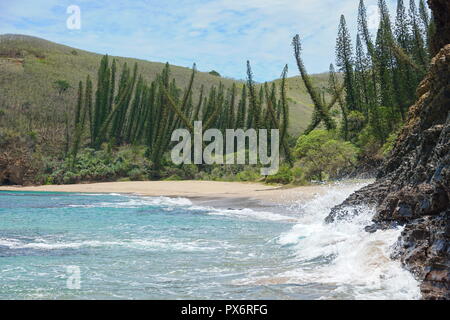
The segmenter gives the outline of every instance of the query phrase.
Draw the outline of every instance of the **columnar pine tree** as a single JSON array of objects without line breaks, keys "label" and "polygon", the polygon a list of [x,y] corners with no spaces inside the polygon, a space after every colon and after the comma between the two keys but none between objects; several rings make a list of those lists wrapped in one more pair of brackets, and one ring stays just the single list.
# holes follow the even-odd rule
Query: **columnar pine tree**
[{"label": "columnar pine tree", "polygon": [[421,21],[421,25],[423,32],[423,36],[425,40],[425,43],[429,44],[430,34],[429,35],[430,27],[430,15],[427,8],[424,0],[420,0],[419,3],[419,13]]},{"label": "columnar pine tree", "polygon": [[423,39],[430,36],[426,32],[432,32],[433,27],[429,21],[429,16],[423,0],[421,0],[418,14],[413,0],[411,0],[409,14],[407,14],[403,0],[397,0],[397,12],[394,31],[391,22],[389,10],[385,0],[378,0],[380,18],[379,27],[374,42],[369,29],[366,8],[363,0],[360,0],[358,14],[358,33],[356,39],[356,50],[353,52],[349,34],[344,15],[340,21],[336,49],[337,66],[344,76],[344,84],[346,91],[345,100],[341,98],[336,74],[332,65],[330,69],[330,75],[328,91],[332,96],[332,100],[327,106],[323,92],[313,87],[300,56],[301,47],[299,37],[295,37],[293,41],[295,58],[307,90],[310,95],[315,107],[311,123],[305,132],[307,134],[313,130],[323,121],[328,129],[333,127],[329,125],[335,120],[328,114],[331,108],[337,101],[341,110],[341,126],[343,138],[364,145],[370,138],[374,138],[380,147],[392,132],[400,126],[405,117],[407,109],[414,98],[416,88],[428,65],[426,48]]},{"label": "columnar pine tree", "polygon": [[358,33],[356,40],[355,70],[355,88],[356,96],[358,99],[358,104],[360,107],[360,111],[364,113],[367,120],[368,109],[372,104],[372,98],[370,95],[368,77],[369,79],[369,72],[370,72],[366,54],[361,40]]},{"label": "columnar pine tree", "polygon": [[[405,117],[407,108],[410,104],[412,96],[414,98],[415,86],[414,71],[411,66],[403,61],[403,60],[396,57],[396,64],[393,72],[394,82],[394,86],[396,94],[396,100],[402,119]],[[411,38],[409,28],[409,19],[404,5],[403,0],[398,0],[397,7],[397,13],[395,25],[395,39],[398,45],[404,52],[408,52],[410,46]]]},{"label": "columnar pine tree", "polygon": [[380,101],[383,106],[393,106],[394,96],[393,98],[392,77],[391,68],[392,62],[392,58],[389,52],[389,47],[386,40],[386,30],[383,26],[383,23],[381,22],[377,33],[376,44],[378,60],[377,68],[380,86],[380,95],[381,99]]},{"label": "columnar pine tree", "polygon": [[287,65],[283,71],[278,102],[275,82],[271,88],[257,85],[254,80],[249,63],[248,68],[249,80],[242,87],[240,98],[235,83],[228,89],[222,84],[209,87],[209,93],[203,85],[197,101],[193,94],[194,81],[196,70],[194,63],[190,80],[184,91],[178,88],[175,79],[171,79],[169,63],[165,65],[161,73],[157,75],[155,80],[148,84],[138,72],[137,63],[132,70],[124,63],[116,86],[117,61],[113,60],[110,67],[107,55],[101,59],[98,72],[97,89],[95,95],[95,102],[92,101],[92,82],[87,76],[85,92],[80,82],[76,111],[74,116],[75,124],[73,147],[70,156],[75,166],[76,155],[83,142],[83,128],[86,115],[89,121],[90,145],[98,150],[104,142],[112,148],[125,144],[146,145],[146,155],[151,162],[153,175],[157,177],[164,162],[164,158],[170,150],[172,132],[178,128],[185,128],[193,132],[193,121],[203,120],[203,130],[210,128],[217,128],[221,130],[241,128],[266,129],[279,128],[283,153],[288,163],[292,163],[289,147],[287,130],[289,125],[288,106],[285,87],[287,72]]},{"label": "columnar pine tree", "polygon": [[366,8],[363,0],[360,0],[358,14],[358,33],[365,44],[367,49],[368,56],[367,57],[367,61],[369,72],[370,73],[367,86],[370,100],[373,105],[377,102],[378,96],[377,75],[376,70],[377,55],[368,26]]},{"label": "columnar pine tree", "polygon": [[248,128],[252,128],[253,125],[254,127],[259,129],[261,112],[260,97],[256,91],[255,84],[253,79],[253,75],[250,63],[251,62],[247,61],[247,86],[248,84],[250,102],[251,116],[254,119],[249,119],[247,126]]},{"label": "columnar pine tree", "polygon": [[338,35],[336,45],[336,63],[339,70],[344,73],[344,80],[346,92],[346,101],[347,107],[349,111],[353,111],[360,110],[360,106],[358,104],[358,100],[355,93],[354,78],[354,67],[353,50],[350,36],[345,19],[344,15],[342,15],[340,21]]},{"label": "columnar pine tree", "polygon": [[[427,67],[428,63],[428,58],[423,37],[423,34],[420,25],[420,17],[416,7],[415,0],[410,0],[409,14],[410,16],[410,22],[412,34],[411,53],[417,63],[421,66],[424,71]],[[422,74],[419,76],[421,77],[424,75]]]},{"label": "columnar pine tree", "polygon": [[370,56],[373,60],[376,55],[375,52],[375,48],[372,39],[368,26],[367,17],[367,12],[365,4],[363,0],[360,0],[358,12],[358,32],[362,39],[365,43]]},{"label": "columnar pine tree", "polygon": [[406,53],[409,49],[411,39],[410,35],[409,24],[410,26],[409,20],[403,0],[397,0],[397,12],[395,24],[395,37],[398,44]]},{"label": "columnar pine tree", "polygon": [[247,108],[247,89],[245,83],[242,88],[241,97],[238,107],[238,111],[236,119],[236,123],[235,128],[244,129],[246,128],[246,120],[247,116],[246,112]]},{"label": "columnar pine tree", "polygon": [[114,58],[112,63],[111,70],[111,77],[109,87],[110,90],[108,98],[108,107],[107,111],[108,113],[112,111],[114,100],[115,93],[116,79],[115,81],[116,75],[116,70],[117,68],[115,59]]},{"label": "columnar pine tree", "polygon": [[108,63],[108,56],[106,55],[102,58],[98,72],[97,87],[95,103],[93,118],[93,128],[92,132],[91,141],[94,147],[99,147],[96,144],[100,131],[100,129],[108,113],[109,96],[110,78],[110,69]]},{"label": "columnar pine tree", "polygon": [[124,141],[127,143],[134,143],[133,139],[132,139],[135,134],[136,127],[138,124],[140,114],[140,110],[142,103],[142,99],[143,93],[145,89],[145,85],[142,77],[140,75],[137,83],[133,101],[130,106],[130,111],[129,109],[128,116],[126,126],[126,131]]},{"label": "columnar pine tree", "polygon": [[235,121],[236,115],[236,105],[235,107],[236,101],[236,91],[237,91],[235,82],[233,83],[230,94],[230,101],[229,108],[228,119],[227,128],[234,128]]},{"label": "columnar pine tree", "polygon": [[393,70],[394,66],[394,56],[391,44],[393,40],[393,36],[389,12],[385,0],[379,0],[380,22],[376,40],[377,62],[377,66],[380,88],[380,101],[382,106],[388,108],[389,112],[388,119],[389,117],[389,125],[391,129],[393,129],[397,110],[395,100],[395,91]]},{"label": "columnar pine tree", "polygon": [[74,122],[74,127],[75,129],[73,143],[70,158],[70,166],[73,168],[75,164],[77,155],[80,145],[82,137],[84,126],[86,111],[84,104],[83,93],[83,84],[80,80],[78,90],[77,99],[77,103],[75,111]]},{"label": "columnar pine tree", "polygon": [[[307,129],[306,129],[304,133],[307,134],[314,130],[322,121],[327,129],[327,130],[331,130],[335,128],[336,124],[333,118],[330,116],[329,111],[336,102],[338,98],[338,93],[334,96],[331,102],[328,106],[324,105],[319,93],[317,89],[313,85],[304,65],[303,61],[301,57],[301,44],[299,35],[296,35],[293,39],[292,43],[294,50],[294,55],[299,71],[304,82],[306,88],[309,94],[314,105],[314,110],[311,122]],[[339,95],[342,91],[343,87],[339,91]]]},{"label": "columnar pine tree", "polygon": [[348,140],[349,135],[348,116],[348,111],[346,105],[343,100],[339,91],[339,87],[340,87],[338,78],[333,64],[330,64],[329,73],[329,79],[328,84],[329,88],[328,88],[331,95],[337,95],[338,97],[337,101],[341,111],[342,119],[342,123],[341,130],[344,140]]}]

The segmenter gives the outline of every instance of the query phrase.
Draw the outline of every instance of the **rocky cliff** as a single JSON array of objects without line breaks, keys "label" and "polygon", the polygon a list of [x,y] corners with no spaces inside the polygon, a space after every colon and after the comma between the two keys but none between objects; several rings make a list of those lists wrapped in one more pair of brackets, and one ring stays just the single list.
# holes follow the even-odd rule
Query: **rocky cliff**
[{"label": "rocky cliff", "polygon": [[373,219],[374,224],[365,228],[369,232],[375,232],[380,228],[386,228],[398,225],[405,225],[404,230],[397,244],[398,249],[395,257],[421,281],[421,290],[424,299],[450,299],[450,140],[450,0],[428,0],[430,7],[433,11],[436,22],[436,33],[432,42],[433,50],[438,53],[433,59],[428,74],[417,89],[418,101],[410,108],[408,119],[398,139],[390,157],[383,165],[376,182],[351,195],[344,203],[334,208],[327,218],[328,223],[342,216],[357,214],[356,206],[366,204],[376,206],[376,213]]}]

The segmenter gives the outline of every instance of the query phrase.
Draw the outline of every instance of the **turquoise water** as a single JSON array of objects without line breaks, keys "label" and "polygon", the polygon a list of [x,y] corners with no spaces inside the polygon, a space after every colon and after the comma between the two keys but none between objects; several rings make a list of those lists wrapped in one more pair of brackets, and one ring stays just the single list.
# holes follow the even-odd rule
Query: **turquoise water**
[{"label": "turquoise water", "polygon": [[[323,216],[306,215],[310,211],[323,211],[314,202],[266,211],[217,209],[195,205],[188,199],[155,198],[113,194],[109,195],[92,195],[52,193],[0,192],[0,299],[259,299],[380,298],[407,298],[415,296],[415,284],[400,270],[387,279],[400,284],[394,287],[382,282],[374,285],[372,279],[356,282],[349,278],[339,280],[331,277],[343,266],[338,263],[354,240],[354,230],[345,238],[344,228],[336,226],[331,229],[323,224]],[[80,289],[68,288],[68,280],[74,267],[80,271]],[[317,204],[327,202],[329,207],[352,191],[348,189],[331,199],[316,199]],[[336,237],[340,237],[344,247],[336,246]]]}]

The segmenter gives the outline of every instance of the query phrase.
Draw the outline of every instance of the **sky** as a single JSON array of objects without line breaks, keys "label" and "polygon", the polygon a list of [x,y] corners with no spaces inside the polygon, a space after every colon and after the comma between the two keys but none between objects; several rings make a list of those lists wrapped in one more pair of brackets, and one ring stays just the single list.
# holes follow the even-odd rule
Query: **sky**
[{"label": "sky", "polygon": [[[0,0],[0,34],[10,33],[31,35],[77,48],[98,53],[137,58],[189,67],[195,62],[200,71],[217,70],[222,76],[238,79],[245,79],[246,61],[250,60],[256,81],[264,82],[279,78],[285,64],[289,65],[289,76],[298,75],[291,45],[291,39],[297,32],[301,36],[303,48],[303,58],[309,73],[318,73],[327,71],[330,63],[334,63],[335,44],[340,15],[344,13],[354,41],[356,36],[356,25],[359,0],[134,0]],[[375,32],[378,17],[376,6],[377,0],[365,0],[369,17],[369,25]],[[80,11],[80,29],[74,29],[73,12],[70,6],[77,6]],[[392,10],[395,0],[387,0]]]}]

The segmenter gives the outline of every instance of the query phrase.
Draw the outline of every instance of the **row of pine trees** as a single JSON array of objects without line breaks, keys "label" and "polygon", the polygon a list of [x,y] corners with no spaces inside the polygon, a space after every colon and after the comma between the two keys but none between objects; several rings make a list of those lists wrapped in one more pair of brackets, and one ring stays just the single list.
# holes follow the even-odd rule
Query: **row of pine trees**
[{"label": "row of pine trees", "polygon": [[250,63],[247,62],[247,81],[239,86],[235,83],[228,89],[223,85],[213,86],[207,90],[202,86],[198,95],[193,95],[193,87],[197,70],[194,65],[189,83],[184,90],[178,88],[175,79],[171,79],[171,71],[168,63],[150,84],[138,72],[138,64],[131,69],[125,62],[118,77],[117,60],[111,61],[107,55],[102,58],[98,71],[96,90],[94,96],[92,80],[88,76],[85,82],[79,82],[78,97],[74,120],[74,129],[69,157],[74,165],[80,148],[86,145],[98,150],[105,142],[111,147],[127,144],[147,146],[146,156],[150,159],[155,171],[159,169],[171,146],[171,134],[177,128],[187,128],[192,134],[194,121],[203,121],[203,130],[214,128],[224,131],[226,129],[280,129],[281,142],[287,161],[291,161],[288,144],[288,135],[287,131],[289,120],[286,87],[287,65],[283,70],[281,83],[278,89],[275,83],[258,85],[254,82]]},{"label": "row of pine trees", "polygon": [[[434,31],[433,20],[430,16],[424,0],[420,0],[417,8],[415,0],[410,0],[407,9],[403,0],[398,0],[395,21],[392,19],[385,0],[377,0],[380,20],[376,35],[372,35],[370,31],[365,3],[360,0],[358,16],[358,31],[354,43],[343,14],[340,20],[336,45],[336,66],[330,64],[328,92],[332,101],[326,101],[322,90],[313,87],[301,56],[301,43],[298,34],[293,40],[294,53],[300,73],[315,107],[312,120],[305,133],[309,133],[321,124],[328,130],[338,129],[343,139],[361,145],[368,141],[359,141],[363,132],[366,137],[373,138],[380,146],[386,141],[390,134],[396,131],[405,119],[409,106],[415,101],[416,95],[415,90],[425,74],[430,62],[429,47],[430,34]],[[340,124],[336,124],[336,117],[332,116],[333,107],[337,107],[341,119]]]},{"label": "row of pine trees", "polygon": [[[415,91],[419,83],[426,73],[430,60],[428,44],[433,27],[429,13],[424,0],[420,0],[418,9],[415,0],[409,0],[409,6],[407,10],[404,0],[398,0],[395,20],[392,19],[385,0],[378,0],[379,24],[375,37],[370,33],[366,8],[364,1],[360,0],[358,16],[358,31],[354,48],[344,15],[341,16],[336,47],[336,69],[343,74],[345,93],[345,106],[342,110],[342,133],[345,139],[354,140],[365,126],[370,130],[370,134],[382,143],[386,140],[390,133],[397,129],[404,120],[409,107],[415,100]],[[330,89],[334,90],[334,66],[330,65]]]},{"label": "row of pine trees", "polygon": [[[207,89],[202,86],[199,93],[194,95],[193,88],[196,72],[195,63],[187,88],[180,89],[171,75],[169,63],[150,83],[139,74],[137,63],[132,69],[124,63],[119,74],[117,61],[104,56],[100,63],[95,93],[91,79],[79,83],[78,98],[69,159],[75,164],[78,151],[83,146],[89,144],[91,148],[98,149],[106,143],[112,147],[129,144],[146,146],[148,156],[157,172],[171,146],[171,134],[175,129],[185,128],[193,132],[193,121],[203,121],[203,131],[211,128],[224,129],[280,129],[282,153],[288,163],[293,165],[288,142],[289,108],[286,96],[287,65],[283,70],[279,87],[275,83],[255,84],[250,64],[247,61],[247,81],[228,88],[221,84]],[[429,42],[434,26],[424,1],[420,0],[417,8],[415,0],[409,0],[408,9],[403,0],[398,0],[396,16],[393,22],[385,0],[377,0],[380,19],[376,35],[371,35],[365,3],[360,0],[358,16],[358,29],[354,46],[344,15],[340,18],[336,47],[336,66],[330,65],[328,90],[329,102],[323,91],[314,87],[301,56],[301,43],[298,35],[293,38],[294,53],[298,68],[314,106],[312,121],[303,134],[307,134],[321,125],[328,130],[338,129],[343,139],[358,144],[362,133],[376,140],[381,146],[393,132],[399,128],[405,119],[408,108],[415,100],[415,89],[425,74],[430,62]],[[338,110],[339,117],[333,116],[333,110]]]}]

